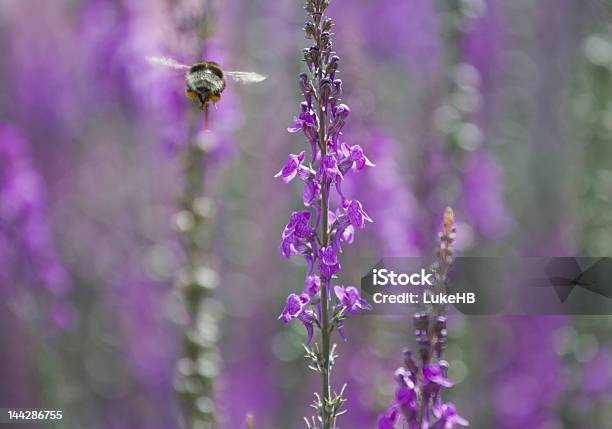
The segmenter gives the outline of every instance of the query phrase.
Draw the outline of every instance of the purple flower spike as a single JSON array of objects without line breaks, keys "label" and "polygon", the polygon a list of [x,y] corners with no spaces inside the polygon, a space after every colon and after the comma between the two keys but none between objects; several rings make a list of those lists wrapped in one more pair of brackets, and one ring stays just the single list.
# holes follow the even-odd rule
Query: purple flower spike
[{"label": "purple flower spike", "polygon": [[[418,346],[418,353],[414,353],[409,349],[403,349],[403,366],[396,370],[395,379],[398,385],[395,395],[395,400],[389,410],[394,410],[402,415],[402,423],[397,427],[397,421],[385,420],[385,416],[379,417],[379,428],[404,429],[452,429],[458,426],[468,426],[469,422],[457,413],[453,403],[443,403],[443,389],[453,387],[453,382],[446,377],[448,362],[443,359],[444,347],[447,341],[447,318],[441,308],[432,307],[427,312],[417,313],[414,317],[415,338]],[[453,260],[452,244],[454,240],[455,229],[453,210],[447,207],[444,216],[443,229],[439,236],[439,245],[436,251],[437,262],[434,266],[437,275],[435,287],[446,286],[446,274]]]},{"label": "purple flower spike", "polygon": [[338,308],[345,307],[348,314],[356,314],[363,310],[371,310],[372,307],[360,296],[358,289],[353,286],[344,287],[342,286],[337,286],[333,288],[336,296],[339,300]]},{"label": "purple flower spike", "polygon": [[[332,334],[338,333],[344,338],[344,323],[348,316],[370,308],[366,301],[361,298],[356,288],[337,286],[335,295],[331,291],[335,276],[341,268],[338,256],[342,251],[341,244],[353,242],[356,228],[362,228],[371,220],[358,201],[353,202],[343,193],[342,184],[348,175],[373,165],[358,145],[352,147],[342,141],[342,130],[351,111],[341,98],[343,94],[342,81],[337,78],[340,60],[333,48],[333,20],[326,15],[329,0],[304,0],[309,18],[303,27],[312,45],[301,52],[308,69],[298,77],[299,88],[303,96],[299,111],[288,131],[294,133],[301,130],[306,138],[309,149],[296,155],[290,154],[282,170],[275,175],[290,183],[296,177],[305,182],[301,200],[308,211],[297,211],[292,214],[281,236],[280,253],[286,257],[302,254],[308,266],[302,295],[291,294],[280,317],[286,323],[295,318],[304,324],[308,333],[307,344],[312,340],[315,328],[320,332],[320,342],[314,350],[305,349],[312,368],[321,373],[323,395],[315,404],[316,414],[326,428],[336,427],[336,418],[343,413],[341,396],[332,398],[330,385],[331,351]],[[384,428],[392,428],[399,415],[399,411],[391,410],[385,418],[389,423]]]},{"label": "purple flower spike", "polygon": [[304,160],[305,155],[305,151],[301,151],[298,155],[291,154],[289,155],[286,163],[283,167],[274,177],[282,177],[282,180],[286,183],[288,183],[295,178]]},{"label": "purple flower spike", "polygon": [[368,222],[373,222],[372,220],[363,209],[361,202],[357,200],[353,200],[349,205],[347,212],[349,220],[351,225],[358,228],[364,228],[367,221]]}]

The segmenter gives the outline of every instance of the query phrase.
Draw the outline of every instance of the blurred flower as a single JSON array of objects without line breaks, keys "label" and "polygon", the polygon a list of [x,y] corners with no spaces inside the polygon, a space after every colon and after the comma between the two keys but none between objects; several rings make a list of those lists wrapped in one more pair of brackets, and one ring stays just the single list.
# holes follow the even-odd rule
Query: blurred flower
[{"label": "blurred flower", "polygon": [[[48,217],[47,197],[43,178],[37,169],[31,157],[29,145],[22,133],[15,127],[0,123],[0,241],[8,254],[0,260],[2,276],[28,276],[31,272],[35,275],[36,281],[41,283],[54,295],[58,297],[65,296],[71,287],[70,281],[53,243],[51,227]],[[74,317],[62,318],[63,322],[58,324],[65,327],[66,323]],[[13,283],[17,278],[7,279],[6,284]]]},{"label": "blurred flower", "polygon": [[486,151],[482,150],[470,156],[467,163],[466,172],[463,179],[463,203],[465,212],[470,218],[473,224],[484,237],[491,240],[497,239],[506,234],[511,226],[511,219],[503,197],[503,177],[498,164]]},{"label": "blurred flower", "polygon": [[554,407],[559,403],[567,387],[567,380],[563,377],[564,371],[563,357],[558,355],[553,346],[553,332],[567,323],[566,317],[542,316],[507,317],[504,322],[509,329],[510,336],[498,339],[504,343],[493,342],[490,347],[498,353],[503,352],[506,358],[492,377],[492,391],[496,413],[495,425],[503,429],[510,429],[527,426],[540,427],[554,415]]},{"label": "blurred flower", "polygon": [[[363,187],[365,192],[364,200],[368,205],[373,217],[378,220],[373,227],[381,254],[388,256],[407,256],[419,254],[422,246],[421,239],[421,229],[419,222],[419,206],[412,190],[408,185],[409,181],[402,173],[400,144],[385,131],[378,129],[370,133],[368,140],[378,167],[377,174],[366,176]],[[381,204],[380,195],[386,195],[394,204]]]}]

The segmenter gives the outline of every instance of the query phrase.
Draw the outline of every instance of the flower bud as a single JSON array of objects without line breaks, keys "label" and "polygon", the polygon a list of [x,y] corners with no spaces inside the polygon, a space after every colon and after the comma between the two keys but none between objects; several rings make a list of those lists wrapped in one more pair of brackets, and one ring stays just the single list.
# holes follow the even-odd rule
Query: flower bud
[{"label": "flower bud", "polygon": [[331,37],[329,32],[322,32],[320,36],[321,44],[325,47],[331,47]]},{"label": "flower bud", "polygon": [[332,56],[327,67],[327,72],[333,80],[335,73],[338,69],[339,62],[340,58],[336,55],[335,55],[333,56]]},{"label": "flower bud", "polygon": [[303,52],[304,60],[309,70],[312,72],[314,68],[312,56],[309,48],[304,48]]},{"label": "flower bud", "polygon": [[403,349],[403,354],[404,366],[414,374],[416,374],[418,370],[414,360],[412,351],[408,348]]},{"label": "flower bud", "polygon": [[322,28],[324,32],[330,32],[333,26],[333,22],[331,18],[326,18],[323,23],[323,24]]},{"label": "flower bud", "polygon": [[325,105],[328,103],[329,98],[331,94],[332,87],[332,83],[330,79],[328,78],[323,78],[320,82],[319,90],[322,104]]},{"label": "flower bud", "polygon": [[336,100],[340,98],[342,94],[342,81],[339,79],[335,79],[332,84],[331,98],[336,99]]},{"label": "flower bud", "polygon": [[347,119],[350,113],[350,108],[345,104],[339,104],[334,111],[335,120],[337,118],[338,118],[344,121],[345,120]]},{"label": "flower bud", "polygon": [[317,29],[312,21],[307,21],[305,24],[304,28],[305,34],[306,32],[307,37],[311,38],[315,38],[316,36]]},{"label": "flower bud", "polygon": [[300,88],[304,95],[308,94],[312,92],[312,86],[310,82],[306,73],[301,73],[299,76],[299,82]]},{"label": "flower bud", "polygon": [[309,56],[311,60],[311,62],[314,68],[318,68],[320,63],[320,52],[318,48],[316,47],[311,47],[309,50]]},{"label": "flower bud", "polygon": [[303,128],[304,133],[308,141],[312,142],[316,142],[318,138],[318,134],[316,128],[313,126],[309,124]]}]

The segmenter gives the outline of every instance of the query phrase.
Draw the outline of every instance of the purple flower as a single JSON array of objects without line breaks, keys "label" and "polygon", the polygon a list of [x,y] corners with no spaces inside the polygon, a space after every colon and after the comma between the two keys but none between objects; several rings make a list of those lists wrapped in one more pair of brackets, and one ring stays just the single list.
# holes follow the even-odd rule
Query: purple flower
[{"label": "purple flower", "polygon": [[283,235],[284,236],[291,234],[293,234],[297,237],[302,238],[306,238],[313,234],[314,230],[310,227],[309,222],[312,214],[308,211],[301,211],[292,213],[289,222],[285,228]]},{"label": "purple flower", "polygon": [[304,160],[305,155],[305,151],[301,151],[298,155],[291,154],[289,155],[286,163],[283,167],[274,177],[282,177],[282,179],[285,183],[289,183],[297,175],[300,168]]},{"label": "purple flower", "polygon": [[307,338],[305,344],[307,347],[310,343],[314,335],[314,329],[313,322],[317,321],[317,318],[314,312],[310,310],[306,311],[303,311],[299,318],[305,327],[307,331]]},{"label": "purple flower", "polygon": [[319,251],[319,270],[322,276],[329,278],[339,271],[341,267],[338,261],[336,252],[332,246],[326,247],[321,247]]},{"label": "purple flower", "polygon": [[363,209],[361,202],[354,200],[349,203],[349,206],[347,210],[347,214],[351,225],[358,228],[364,228],[366,222],[373,222],[372,220]]},{"label": "purple flower", "polygon": [[469,422],[464,418],[456,413],[456,409],[453,403],[446,403],[437,408],[434,408],[434,414],[438,421],[434,425],[432,429],[453,429],[457,425],[464,426],[468,426]]},{"label": "purple flower", "polygon": [[416,377],[415,373],[408,369],[404,367],[399,367],[395,372],[395,378],[399,385],[402,386],[406,385],[411,387],[415,387],[414,386],[416,382]]},{"label": "purple flower", "polygon": [[453,386],[453,382],[449,379],[444,376],[442,367],[438,364],[429,364],[423,368],[423,377],[426,385],[429,384],[433,384],[438,387],[442,387],[449,388]]},{"label": "purple flower", "polygon": [[408,384],[401,384],[396,391],[395,400],[396,398],[395,406],[397,407],[411,427],[416,427],[418,407],[418,399],[416,390],[414,384],[406,385]]},{"label": "purple flower", "polygon": [[318,295],[320,288],[321,282],[320,278],[316,275],[310,275],[306,277],[304,284],[304,293],[309,294],[307,295],[313,296]]},{"label": "purple flower", "polygon": [[336,296],[340,302],[337,307],[340,308],[345,308],[348,314],[356,314],[363,310],[371,310],[371,306],[361,297],[358,289],[353,286],[349,286],[345,287],[341,286],[335,286],[334,291]]},{"label": "purple flower", "polygon": [[286,304],[279,317],[286,325],[292,320],[297,319],[303,323],[307,330],[307,335],[308,335],[306,344],[309,344],[312,339],[314,332],[313,322],[317,319],[313,311],[305,310],[305,306],[310,302],[310,298],[308,294],[304,293],[300,295],[292,294],[287,297]]},{"label": "purple flower", "polygon": [[350,225],[342,232],[341,236],[342,240],[349,244],[353,243],[355,231],[354,226]]},{"label": "purple flower", "polygon": [[353,169],[357,171],[362,170],[366,166],[371,167],[375,166],[365,155],[360,145],[355,145],[350,148],[350,156],[353,163]]},{"label": "purple flower", "polygon": [[343,127],[350,113],[350,108],[345,104],[339,104],[333,111],[334,116],[330,130],[329,134],[333,136],[337,134]]},{"label": "purple flower", "polygon": [[307,179],[305,185],[303,193],[303,202],[306,207],[310,206],[314,202],[320,198],[320,194],[321,188],[320,184],[313,179]]},{"label": "purple flower", "polygon": [[300,211],[292,213],[292,214],[282,234],[282,238],[280,248],[279,248],[282,255],[287,258],[299,254],[305,254],[310,248],[310,241],[314,231],[309,222],[312,214],[308,211]]},{"label": "purple flower", "polygon": [[284,237],[281,242],[279,249],[281,253],[285,258],[289,258],[296,255],[306,253],[307,247],[303,243],[298,240],[293,235],[289,235],[291,236]]},{"label": "purple flower", "polygon": [[377,429],[394,429],[399,417],[397,410],[395,408],[391,408],[384,414],[379,415],[377,422]]},{"label": "purple flower", "polygon": [[305,305],[309,303],[310,299],[307,294],[295,295],[297,294],[291,294],[287,297],[286,304],[279,317],[285,324],[289,323],[293,319],[298,318],[302,312]]},{"label": "purple flower", "polygon": [[401,407],[409,410],[416,411],[417,407],[416,399],[417,399],[416,391],[414,388],[407,385],[402,385],[397,389],[396,394],[396,401],[397,405]]},{"label": "purple flower", "polygon": [[319,171],[317,173],[317,178],[328,184],[337,181],[337,177],[338,178],[343,181],[343,176],[338,167],[337,161],[335,156],[331,155],[326,155],[322,158]]},{"label": "purple flower", "polygon": [[315,126],[316,118],[314,114],[310,109],[307,103],[303,102],[301,105],[302,110],[298,117],[294,118],[294,122],[289,128],[288,126],[288,131],[292,133],[297,132],[301,130],[305,130],[307,128],[314,128]]}]

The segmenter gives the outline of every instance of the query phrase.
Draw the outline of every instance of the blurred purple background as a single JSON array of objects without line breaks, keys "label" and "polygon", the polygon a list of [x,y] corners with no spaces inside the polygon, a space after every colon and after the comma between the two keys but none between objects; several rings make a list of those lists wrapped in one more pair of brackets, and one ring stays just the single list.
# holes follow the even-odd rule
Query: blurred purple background
[{"label": "blurred purple background", "polygon": [[[35,407],[64,410],[65,420],[55,427],[122,429],[179,428],[179,408],[172,386],[185,315],[172,282],[185,257],[172,224],[182,186],[179,153],[188,136],[188,107],[181,73],[157,69],[145,61],[146,55],[169,55],[188,64],[206,56],[228,69],[256,71],[270,76],[263,84],[241,87],[230,84],[211,116],[213,137],[208,139],[207,192],[216,212],[212,242],[221,284],[215,292],[223,313],[218,339],[222,360],[217,392],[222,428],[243,428],[246,414],[253,413],[259,429],[301,429],[317,380],[302,362],[304,329],[276,321],[287,293],[299,289],[304,267],[283,263],[277,249],[281,229],[300,196],[273,178],[289,152],[295,153],[303,142],[286,132],[300,99],[296,75],[302,70],[303,14],[299,0],[230,0],[3,0],[0,4],[0,281],[0,407]],[[431,254],[444,206],[453,205],[459,225],[459,250],[462,254],[489,255],[519,254],[608,256],[612,254],[612,56],[611,3],[594,0],[489,0],[435,1],[427,0],[331,1],[345,96],[353,114],[345,129],[348,140],[363,147],[378,168],[365,172],[354,185],[375,222],[344,255],[345,270],[359,272],[361,257]],[[451,319],[448,358],[457,385],[448,395],[475,428],[527,428],[542,429],[612,427],[612,317],[456,317]],[[411,321],[362,316],[347,326],[348,343],[339,344],[340,362],[334,373],[334,383],[348,382],[348,411],[340,426],[357,429],[371,428],[393,393],[393,372],[411,335]]]}]

